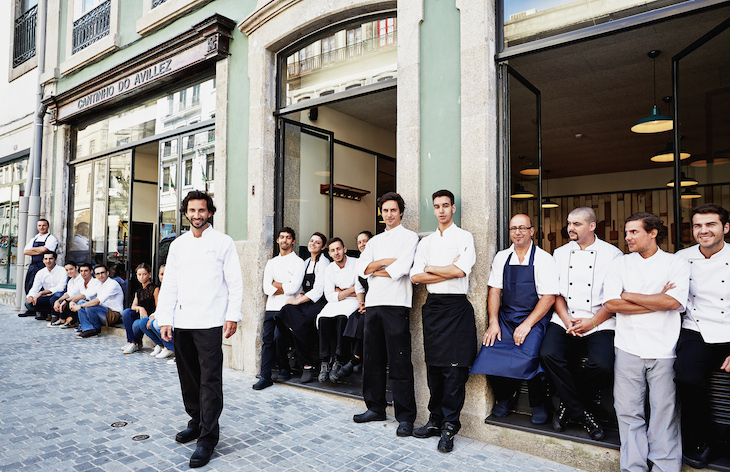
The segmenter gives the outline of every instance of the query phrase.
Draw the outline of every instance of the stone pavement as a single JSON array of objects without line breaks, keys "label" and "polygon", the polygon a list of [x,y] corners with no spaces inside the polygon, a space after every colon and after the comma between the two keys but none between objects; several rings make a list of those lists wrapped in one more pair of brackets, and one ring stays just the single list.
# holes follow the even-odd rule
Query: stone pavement
[{"label": "stone pavement", "polygon": [[[183,446],[174,442],[174,434],[185,426],[188,418],[184,411],[175,366],[148,356],[149,349],[129,355],[121,354],[122,338],[104,335],[84,340],[76,339],[74,331],[47,327],[47,323],[20,317],[9,306],[0,305],[0,345],[3,349],[0,365],[0,470],[45,471],[151,471],[186,470],[195,442]],[[252,376],[226,369],[224,373],[224,409],[221,419],[221,440],[210,464],[200,471],[355,471],[427,471],[431,470],[468,471],[572,471],[576,469],[542,459],[459,436],[456,440],[454,453],[443,454],[436,450],[437,439],[397,438],[395,420],[358,425],[352,422],[352,415],[363,409],[314,392],[287,386],[275,386],[258,393],[250,389],[255,380]],[[112,427],[115,422],[128,422],[124,427]],[[150,436],[141,441],[138,435]]]}]

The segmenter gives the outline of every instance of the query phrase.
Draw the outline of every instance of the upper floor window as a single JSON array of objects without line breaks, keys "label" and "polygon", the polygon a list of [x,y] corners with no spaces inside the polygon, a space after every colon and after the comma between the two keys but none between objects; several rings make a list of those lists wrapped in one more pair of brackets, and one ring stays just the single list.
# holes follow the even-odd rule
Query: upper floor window
[{"label": "upper floor window", "polygon": [[37,0],[22,0],[19,15],[15,20],[14,24],[13,43],[13,67],[17,67],[35,56],[36,52]]},{"label": "upper floor window", "polygon": [[111,7],[111,0],[83,0],[74,2],[74,11],[72,55],[85,48],[91,44],[106,36],[110,33]]}]

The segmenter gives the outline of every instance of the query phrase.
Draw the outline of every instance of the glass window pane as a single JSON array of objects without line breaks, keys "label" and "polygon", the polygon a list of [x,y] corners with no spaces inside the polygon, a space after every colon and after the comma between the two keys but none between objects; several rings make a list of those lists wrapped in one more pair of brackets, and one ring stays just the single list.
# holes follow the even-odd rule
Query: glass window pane
[{"label": "glass window pane", "polygon": [[279,101],[279,106],[283,107],[301,102],[305,100],[340,92],[356,87],[368,85],[397,76],[397,18],[391,17],[359,24],[351,24],[333,32],[332,30],[312,38],[311,42],[303,46],[286,58],[283,66],[285,70],[279,75],[283,81],[281,89],[283,94]]},{"label": "glass window pane", "polygon": [[107,206],[107,168],[106,159],[94,162],[93,182],[92,215],[91,234],[93,258],[93,264],[99,264],[104,263],[104,256],[106,243],[105,237]]},{"label": "glass window pane", "polygon": [[72,233],[68,244],[69,250],[67,257],[68,259],[78,263],[85,262],[90,262],[89,246],[91,193],[92,193],[91,180],[92,163],[74,166],[73,209]]},{"label": "glass window pane", "polygon": [[125,267],[128,258],[129,212],[129,199],[131,167],[131,153],[125,153],[120,155],[110,157],[109,183],[108,190],[108,230],[107,263],[112,271],[125,278],[121,273]]}]

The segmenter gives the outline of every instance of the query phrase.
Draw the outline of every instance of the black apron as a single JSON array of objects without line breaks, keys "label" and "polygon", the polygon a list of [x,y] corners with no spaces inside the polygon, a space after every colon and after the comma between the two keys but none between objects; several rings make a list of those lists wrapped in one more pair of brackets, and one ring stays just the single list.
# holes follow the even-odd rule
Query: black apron
[{"label": "black apron", "polygon": [[[364,314],[357,310],[355,310],[348,318],[347,323],[343,332],[343,336],[355,339],[363,340],[364,334]],[[359,277],[358,278],[366,294],[368,290],[368,282],[367,278]]]},{"label": "black apron", "polygon": [[510,378],[528,380],[543,372],[539,362],[539,352],[550,316],[550,311],[534,325],[523,343],[519,346],[515,345],[513,336],[515,328],[527,318],[540,300],[535,287],[534,262],[536,247],[533,245],[527,266],[510,264],[512,253],[506,262],[504,267],[502,297],[499,315],[499,323],[502,339],[490,347],[483,345],[470,372]]},{"label": "black apron", "polygon": [[469,367],[475,359],[477,334],[473,307],[464,294],[429,294],[422,310],[422,316],[425,358],[426,364],[430,366],[449,367]]},{"label": "black apron", "polygon": [[[35,277],[38,272],[44,268],[43,257],[45,256],[42,254],[31,256],[31,262],[28,268],[25,281],[25,289],[26,295],[32,287]],[[41,247],[45,245],[48,235],[46,235],[46,240],[42,241],[34,240],[33,244],[33,248]]]}]

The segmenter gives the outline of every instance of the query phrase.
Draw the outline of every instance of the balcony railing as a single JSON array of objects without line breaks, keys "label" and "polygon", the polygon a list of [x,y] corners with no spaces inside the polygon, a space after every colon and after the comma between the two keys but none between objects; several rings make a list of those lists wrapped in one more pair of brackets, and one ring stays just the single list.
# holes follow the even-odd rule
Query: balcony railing
[{"label": "balcony railing", "polygon": [[13,50],[13,67],[16,67],[35,56],[36,52],[36,35],[37,13],[37,6],[35,6],[23,14],[23,15],[15,20]]},{"label": "balcony railing", "polygon": [[72,55],[109,34],[110,30],[110,22],[111,0],[107,0],[74,22],[73,27],[73,32]]},{"label": "balcony railing", "polygon": [[287,64],[287,79],[295,78],[315,71],[328,66],[360,59],[364,56],[376,53],[385,49],[394,48],[397,46],[397,31],[384,35],[374,37],[358,43],[300,60]]},{"label": "balcony railing", "polygon": [[155,7],[159,6],[167,1],[168,0],[153,0],[152,3],[152,8],[157,8]]}]

